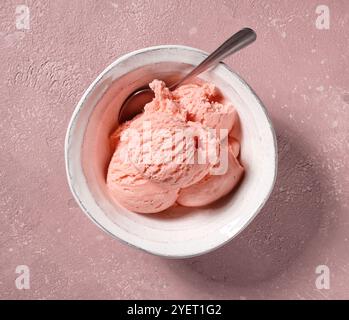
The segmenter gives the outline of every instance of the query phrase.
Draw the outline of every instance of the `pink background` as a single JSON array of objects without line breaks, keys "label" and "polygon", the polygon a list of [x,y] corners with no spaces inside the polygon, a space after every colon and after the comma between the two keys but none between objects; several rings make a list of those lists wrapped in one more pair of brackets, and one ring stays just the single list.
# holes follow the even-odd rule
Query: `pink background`
[{"label": "pink background", "polygon": [[[0,7],[1,110],[0,125],[0,298],[23,299],[101,298],[112,299],[129,298],[276,299],[306,299],[349,298],[349,217],[348,213],[349,107],[349,0],[325,1],[260,1],[256,0],[242,1],[117,1],[29,1],[2,0]],[[254,45],[226,61],[254,88],[269,110],[276,129],[279,146],[279,174],[275,190],[265,208],[243,233],[223,248],[204,256],[187,260],[168,260],[149,255],[113,240],[88,220],[75,203],[66,183],[63,148],[65,132],[74,107],[86,88],[99,73],[118,56],[139,48],[161,44],[183,44],[210,51],[244,25],[257,30],[258,38]],[[16,265],[27,265],[31,271],[30,290],[18,290],[15,285]],[[315,27],[316,5],[327,4],[330,9],[330,30],[319,30]],[[30,30],[17,30],[15,8],[25,2],[30,10]],[[330,289],[317,290],[315,269],[319,265],[327,265],[330,270]]]}]

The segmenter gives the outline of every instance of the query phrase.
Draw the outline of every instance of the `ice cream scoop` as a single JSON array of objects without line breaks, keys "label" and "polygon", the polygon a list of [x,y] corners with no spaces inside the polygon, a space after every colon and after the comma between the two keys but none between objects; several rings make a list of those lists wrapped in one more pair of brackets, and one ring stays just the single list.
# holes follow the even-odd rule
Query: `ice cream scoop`
[{"label": "ice cream scoop", "polygon": [[[214,66],[227,57],[252,43],[256,40],[256,35],[255,31],[249,28],[244,28],[233,35],[220,46],[205,59],[188,74],[179,81],[169,87],[170,91],[175,89],[185,82],[195,77],[201,73]],[[122,105],[119,113],[118,122],[121,123],[131,119],[142,111],[144,105],[152,100],[154,96],[154,92],[147,86],[145,87],[139,88],[129,95]]]},{"label": "ice cream scoop", "polygon": [[[151,113],[145,112],[142,116],[133,121],[130,125],[128,129],[130,133],[130,139],[124,140],[132,145],[130,152],[129,160],[142,176],[155,182],[160,183],[166,187],[171,188],[176,188],[190,185],[195,181],[199,180],[205,176],[209,169],[209,163],[200,164],[195,161],[199,149],[195,146],[193,136],[196,134],[197,128],[181,119],[168,113],[162,112]],[[134,139],[138,132],[143,133],[141,139]],[[187,133],[187,138],[180,133]]]},{"label": "ice cream scoop", "polygon": [[127,148],[127,144],[119,141],[118,148],[114,154],[109,166],[107,178],[107,184],[110,191],[110,195],[118,202],[125,207],[132,211],[146,213],[154,213],[162,211],[173,205],[177,198],[179,189],[172,188],[168,188],[165,186],[144,178],[132,164],[122,160],[122,154]]},{"label": "ice cream scoop", "polygon": [[107,184],[112,197],[123,206],[134,212],[143,213],[153,213],[162,211],[170,207],[176,202],[184,206],[202,206],[213,202],[231,191],[241,179],[244,169],[237,159],[240,151],[240,132],[238,116],[232,104],[224,99],[217,88],[212,84],[208,83],[183,85],[171,92],[164,82],[155,79],[149,85],[154,92],[154,99],[144,107],[144,112],[137,115],[131,120],[120,125],[110,137],[110,144],[113,154],[107,173]]},{"label": "ice cream scoop", "polygon": [[233,149],[229,148],[228,159],[229,163],[228,168],[225,174],[221,175],[211,175],[209,174],[199,181],[186,188],[181,189],[178,196],[177,201],[178,204],[189,207],[194,207],[207,205],[215,201],[229,193],[238,183],[241,179],[244,172],[244,169],[234,155],[232,150]]}]

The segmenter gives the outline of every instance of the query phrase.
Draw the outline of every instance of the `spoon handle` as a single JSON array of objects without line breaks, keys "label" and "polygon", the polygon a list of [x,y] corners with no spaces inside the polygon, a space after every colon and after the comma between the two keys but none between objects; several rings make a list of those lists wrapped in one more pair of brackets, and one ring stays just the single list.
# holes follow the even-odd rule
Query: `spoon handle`
[{"label": "spoon handle", "polygon": [[170,89],[173,90],[177,88],[181,84],[191,78],[192,78],[205,71],[209,68],[216,65],[228,56],[238,51],[243,48],[252,43],[256,40],[256,32],[249,28],[244,28],[239,31],[233,35],[228,39],[197,66],[188,74],[178,82],[171,86],[170,85]]}]

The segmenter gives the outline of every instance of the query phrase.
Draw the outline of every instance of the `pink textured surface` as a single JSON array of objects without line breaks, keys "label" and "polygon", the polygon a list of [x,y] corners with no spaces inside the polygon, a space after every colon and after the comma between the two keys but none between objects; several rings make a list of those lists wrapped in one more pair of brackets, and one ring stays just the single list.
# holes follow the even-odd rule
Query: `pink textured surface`
[{"label": "pink textured surface", "polygon": [[[0,127],[1,170],[0,175],[0,298],[30,299],[61,298],[214,298],[237,299],[266,298],[301,299],[349,298],[349,223],[348,206],[349,178],[348,174],[349,146],[349,70],[348,47],[349,2],[345,0],[331,1],[247,1],[70,1],[25,1],[30,9],[30,29],[18,31],[15,24],[15,8],[21,1],[2,0],[0,7],[1,110]],[[258,41],[242,53],[227,59],[227,63],[246,79],[259,95],[269,110],[277,132],[280,160],[277,184],[268,204],[248,228],[228,245],[208,255],[187,260],[167,260],[144,253],[113,240],[88,220],[75,203],[66,184],[63,149],[65,131],[76,103],[86,88],[101,70],[120,55],[138,48],[160,44],[184,44],[210,51],[228,36],[245,25],[257,29]],[[315,7],[320,4],[328,4],[332,21],[329,30],[317,30]],[[17,290],[15,284],[15,267],[23,264],[29,266],[31,274],[29,290]],[[315,267],[325,264],[330,268],[330,290],[318,290],[315,285]]]}]

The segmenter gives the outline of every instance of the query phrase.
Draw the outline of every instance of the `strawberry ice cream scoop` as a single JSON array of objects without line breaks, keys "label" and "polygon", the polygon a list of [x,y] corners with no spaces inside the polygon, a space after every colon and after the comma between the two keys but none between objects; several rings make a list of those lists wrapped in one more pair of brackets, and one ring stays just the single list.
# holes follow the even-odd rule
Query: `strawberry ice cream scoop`
[{"label": "strawberry ice cream scoop", "polygon": [[236,158],[233,153],[233,149],[229,147],[228,152],[228,166],[225,174],[215,175],[208,174],[198,182],[186,188],[180,190],[177,200],[178,204],[185,206],[192,207],[202,206],[207,205],[219,199],[229,193],[238,183],[241,179],[244,172],[244,169]]},{"label": "strawberry ice cream scoop", "polygon": [[[112,196],[118,203],[132,211],[143,213],[153,213],[162,211],[177,203],[181,205],[191,207],[209,204],[230,192],[242,178],[244,169],[238,160],[241,136],[237,113],[232,105],[224,102],[217,89],[211,84],[191,84],[182,86],[171,92],[162,81],[155,80],[149,84],[156,97],[144,107],[144,112],[131,120],[121,125],[110,137],[111,147],[114,153],[109,165],[107,176],[107,184]],[[216,150],[221,150],[219,145],[226,142],[226,162],[227,166],[225,171],[220,173],[216,170],[224,161],[215,157]]]},{"label": "strawberry ice cream scoop", "polygon": [[192,121],[197,122],[209,128],[216,129],[224,129],[226,132],[222,138],[232,129],[237,115],[235,109],[231,103],[221,103],[222,98],[221,98],[220,94],[214,85],[206,83],[201,86],[197,84],[192,84],[184,85],[176,89],[173,93],[173,99],[178,102],[181,108],[187,112],[187,118]]},{"label": "strawberry ice cream scoop", "polygon": [[138,118],[130,124],[129,129],[131,138],[140,133],[141,139],[141,143],[135,142],[132,150],[134,156],[129,159],[141,175],[145,178],[163,185],[169,188],[180,188],[188,186],[198,181],[206,175],[210,168],[210,163],[206,160],[204,164],[199,164],[197,160],[199,148],[195,143],[197,128],[182,120],[178,117],[172,116],[163,112],[151,113],[145,112],[142,116]]},{"label": "strawberry ice cream scoop", "polygon": [[123,206],[134,212],[147,213],[154,213],[162,211],[168,208],[174,204],[177,198],[179,189],[167,188],[164,185],[156,183],[149,179],[144,178],[138,170],[130,162],[124,161],[123,157],[127,152],[127,143],[119,142],[109,165],[107,177],[107,185],[114,199]]}]

